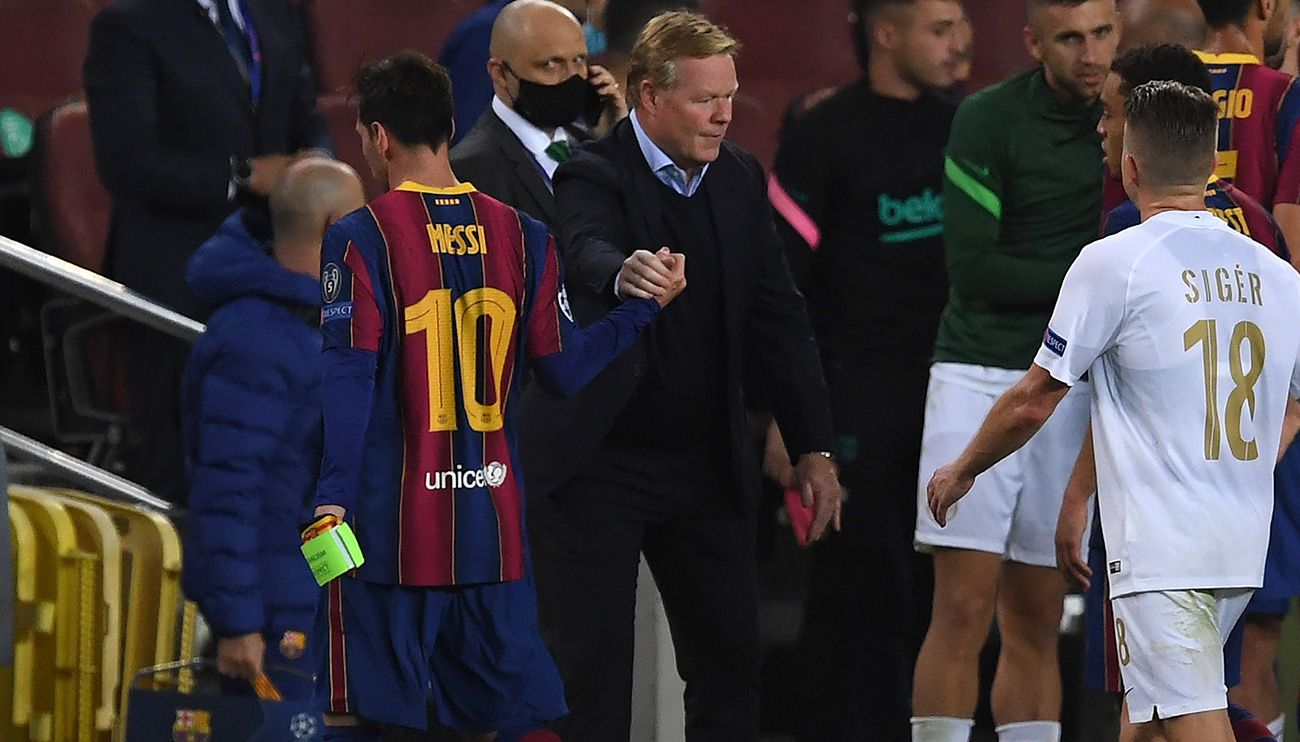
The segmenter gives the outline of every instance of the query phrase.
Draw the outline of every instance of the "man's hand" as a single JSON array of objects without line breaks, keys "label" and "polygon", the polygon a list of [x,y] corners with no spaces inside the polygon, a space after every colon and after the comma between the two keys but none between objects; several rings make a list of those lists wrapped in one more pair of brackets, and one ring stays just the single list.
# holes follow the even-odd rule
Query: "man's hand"
[{"label": "man's hand", "polygon": [[671,284],[664,294],[655,298],[661,308],[665,307],[685,290],[687,283],[685,274],[686,266],[686,255],[679,253],[670,253],[666,247],[660,250],[658,254],[665,266],[670,269],[672,278]]},{"label": "man's hand", "polygon": [[[658,299],[669,291],[679,276],[675,275],[673,268],[664,261],[672,255],[667,247],[662,247],[655,253],[645,250],[637,250],[625,260],[617,278],[618,295],[623,299],[636,298]],[[684,276],[684,262],[682,268]]]},{"label": "man's hand", "polygon": [[596,65],[589,65],[588,81],[600,96],[604,104],[604,109],[599,121],[595,124],[594,135],[600,136],[607,132],[615,124],[628,115],[628,109],[624,95],[618,83],[612,74],[602,66]]},{"label": "man's hand", "polygon": [[313,520],[318,519],[325,515],[330,514],[334,515],[341,523],[344,519],[345,513],[345,509],[337,505],[322,505],[317,507],[313,515]]},{"label": "man's hand", "polygon": [[829,459],[817,453],[809,453],[801,455],[795,468],[795,483],[801,491],[804,505],[814,509],[814,516],[808,538],[809,544],[818,541],[826,535],[828,524],[838,531],[841,527],[840,516],[842,500],[842,491],[835,464]]},{"label": "man's hand", "polygon": [[240,678],[251,682],[262,672],[265,649],[265,643],[260,633],[250,633],[244,635],[218,638],[217,655],[218,671],[226,676]]},{"label": "man's hand", "polygon": [[772,421],[767,428],[762,469],[763,473],[783,490],[788,490],[796,487],[796,474],[781,434],[776,422]]},{"label": "man's hand", "polygon": [[294,158],[287,155],[265,155],[250,159],[252,170],[249,180],[248,191],[261,196],[268,196],[285,169],[294,162]]},{"label": "man's hand", "polygon": [[1083,557],[1083,539],[1088,523],[1088,496],[1079,496],[1067,491],[1058,517],[1055,538],[1057,565],[1069,583],[1084,590],[1089,590],[1091,582],[1091,568]]},{"label": "man's hand", "polygon": [[941,467],[935,471],[928,485],[927,492],[929,508],[939,526],[945,528],[948,518],[948,510],[967,494],[973,485],[974,477],[964,472],[956,461]]}]

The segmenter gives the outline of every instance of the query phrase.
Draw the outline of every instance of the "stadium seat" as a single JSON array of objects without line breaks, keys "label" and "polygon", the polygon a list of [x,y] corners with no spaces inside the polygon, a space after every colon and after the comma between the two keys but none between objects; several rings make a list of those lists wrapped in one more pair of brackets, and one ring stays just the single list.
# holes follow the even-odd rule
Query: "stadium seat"
[{"label": "stadium seat", "polygon": [[99,8],[97,3],[80,0],[0,0],[0,29],[4,29],[5,62],[0,67],[0,108],[13,108],[34,120],[45,111],[77,94],[81,88],[81,67],[88,45],[90,22]]},{"label": "stadium seat", "polygon": [[53,254],[93,271],[102,272],[108,233],[111,203],[108,193],[96,175],[87,106],[81,100],[60,105],[41,118],[38,128],[38,179]]},{"label": "stadium seat", "polygon": [[32,717],[32,679],[35,673],[34,654],[35,635],[39,606],[37,599],[37,583],[38,557],[36,535],[31,520],[17,503],[8,502],[14,571],[15,606],[13,666],[11,672],[0,673],[0,737],[7,739],[30,739],[29,727]]},{"label": "stadium seat", "polygon": [[807,90],[811,90],[848,81],[859,75],[851,41],[851,33],[848,21],[850,5],[849,0],[816,0],[799,4],[794,18],[789,0],[703,0],[700,7],[709,17],[725,26],[743,44],[738,61],[742,91],[752,78],[799,80]]},{"label": "stadium seat", "polygon": [[305,7],[312,58],[320,92],[337,93],[350,89],[355,73],[365,64],[404,49],[411,49],[436,58],[448,34],[462,18],[482,6],[482,0],[307,0]]},{"label": "stadium seat", "polygon": [[[32,701],[29,734],[31,742],[62,742],[75,739],[77,676],[79,662],[81,602],[83,582],[94,573],[93,555],[80,549],[75,529],[66,510],[51,498],[29,488],[11,487],[9,491],[10,502],[24,511],[32,524],[38,564],[37,579],[37,602],[32,673],[26,680],[31,685]],[[16,683],[24,683],[24,678],[16,678]]]},{"label": "stadium seat", "polygon": [[124,619],[121,540],[113,521],[104,509],[96,505],[49,491],[48,496],[63,506],[70,517],[77,532],[80,548],[97,555],[99,571],[95,583],[98,589],[92,594],[83,587],[81,685],[78,690],[78,739],[91,738],[99,742],[110,740],[115,720],[121,674],[115,669],[121,666],[122,626]]},{"label": "stadium seat", "polygon": [[346,95],[321,95],[317,102],[318,109],[328,126],[339,159],[351,166],[357,171],[362,180],[367,200],[375,198],[386,190],[386,184],[381,184],[376,181],[371,173],[362,153],[360,142],[355,129],[357,115],[356,110]]},{"label": "stadium seat", "polygon": [[122,574],[128,576],[123,586],[124,604],[129,610],[124,614],[122,659],[118,684],[121,690],[121,702],[124,709],[126,693],[136,672],[141,669],[170,662],[177,658],[177,618],[181,604],[180,578],[181,564],[181,544],[175,526],[161,514],[109,499],[72,490],[52,490],[58,494],[98,506],[107,512],[118,529],[123,557]]}]

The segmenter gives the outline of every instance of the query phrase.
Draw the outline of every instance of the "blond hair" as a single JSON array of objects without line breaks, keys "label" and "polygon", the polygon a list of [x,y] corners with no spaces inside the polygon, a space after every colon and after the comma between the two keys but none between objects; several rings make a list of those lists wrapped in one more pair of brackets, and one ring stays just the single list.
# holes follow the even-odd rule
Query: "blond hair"
[{"label": "blond hair", "polygon": [[628,105],[634,108],[639,103],[641,82],[648,79],[658,88],[670,88],[675,84],[679,62],[685,59],[702,59],[724,54],[734,57],[739,52],[740,44],[730,33],[702,15],[687,11],[669,11],[656,16],[648,22],[639,35],[630,54],[627,83]]}]

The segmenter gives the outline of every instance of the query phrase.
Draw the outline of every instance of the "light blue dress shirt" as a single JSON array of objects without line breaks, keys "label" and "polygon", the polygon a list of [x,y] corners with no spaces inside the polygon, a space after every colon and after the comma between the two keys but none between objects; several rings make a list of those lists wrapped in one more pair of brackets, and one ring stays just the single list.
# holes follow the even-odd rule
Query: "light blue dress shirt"
[{"label": "light blue dress shirt", "polygon": [[706,164],[693,173],[689,173],[676,165],[666,153],[651,140],[640,125],[635,108],[629,116],[641,151],[647,163],[657,179],[680,195],[690,198],[697,191],[709,166]]}]

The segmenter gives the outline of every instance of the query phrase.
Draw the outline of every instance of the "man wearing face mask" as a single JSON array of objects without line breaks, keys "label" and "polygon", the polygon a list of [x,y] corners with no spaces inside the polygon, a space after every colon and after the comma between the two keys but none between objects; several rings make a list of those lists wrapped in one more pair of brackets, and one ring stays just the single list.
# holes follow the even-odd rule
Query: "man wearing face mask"
[{"label": "man wearing face mask", "polygon": [[614,78],[602,67],[587,64],[587,45],[582,27],[570,10],[548,0],[517,0],[504,8],[493,26],[490,58],[486,65],[495,92],[491,105],[452,153],[452,163],[458,174],[486,193],[553,227],[557,223],[551,180],[555,171],[581,141],[602,133],[628,113],[624,98]]},{"label": "man wearing face mask", "polygon": [[[490,0],[484,7],[473,13],[456,26],[445,42],[437,61],[447,69],[452,79],[456,102],[455,131],[452,141],[453,146],[466,136],[480,116],[490,106],[494,93],[493,82],[484,64],[489,55],[490,40],[496,19],[504,8],[514,0]],[[555,0],[570,11],[581,21],[589,55],[603,54],[607,46],[604,18],[607,0]]]}]

